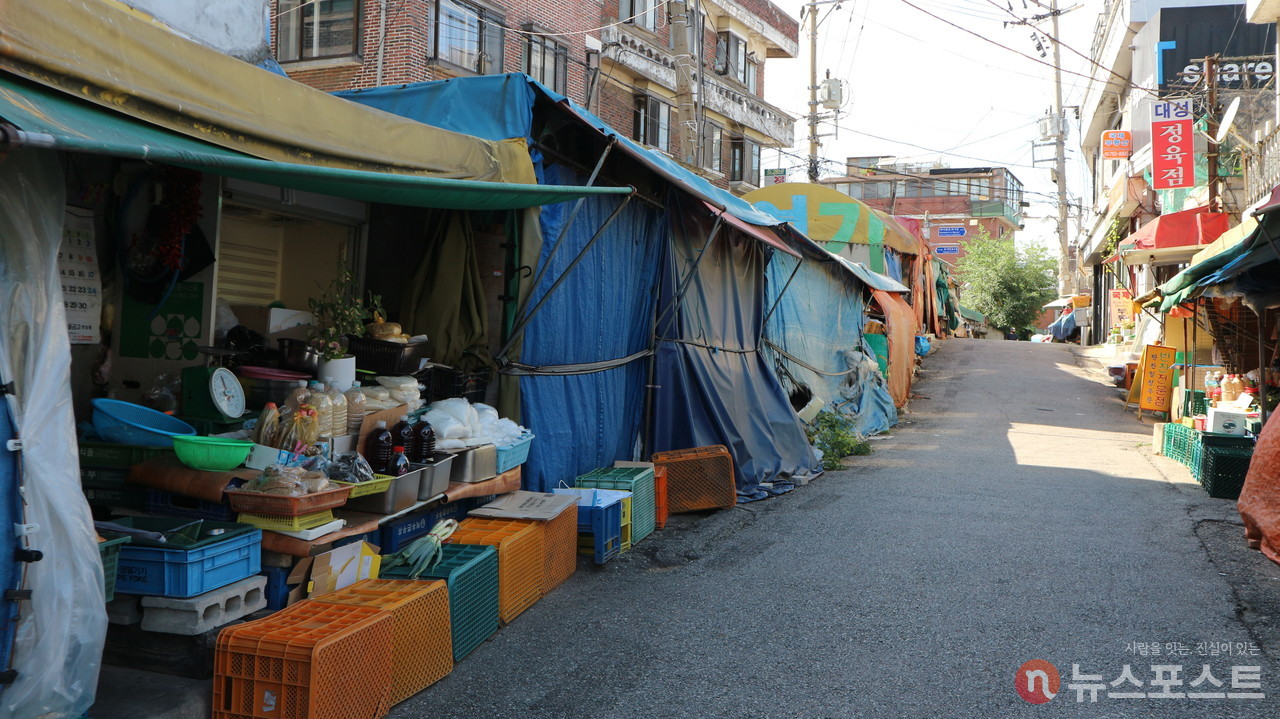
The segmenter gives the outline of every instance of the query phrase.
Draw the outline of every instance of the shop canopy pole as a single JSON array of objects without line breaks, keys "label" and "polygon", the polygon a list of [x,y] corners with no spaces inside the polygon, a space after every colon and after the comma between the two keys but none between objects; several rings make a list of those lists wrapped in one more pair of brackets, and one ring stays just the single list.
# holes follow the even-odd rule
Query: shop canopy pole
[{"label": "shop canopy pole", "polygon": [[803,257],[797,259],[796,265],[788,279],[770,307],[762,322],[760,339],[757,344],[757,349],[762,348],[766,340],[765,335],[767,331],[767,324],[769,319],[777,308],[790,285],[798,273],[801,266],[804,261]]},{"label": "shop canopy pole", "polygon": [[[632,196],[628,195],[613,211],[607,219],[598,229],[556,280],[531,308],[525,313],[512,329],[511,334],[497,356],[505,363],[507,353],[522,334],[527,325],[549,298],[581,261],[604,233],[629,204]],[[543,266],[549,266],[549,261]]]},{"label": "shop canopy pole", "polygon": [[[1188,376],[1191,367],[1195,360],[1195,346],[1188,343],[1188,332],[1187,325],[1183,317],[1183,341],[1184,351],[1182,375],[1185,380]],[[1190,416],[1189,409],[1191,408],[1190,399],[1191,396],[1190,391],[1194,391],[1194,384],[1188,386],[1189,391],[1184,391],[1181,398],[1182,408],[1180,415],[1183,417]]]},{"label": "shop canopy pole", "polygon": [[[665,321],[667,317],[681,302],[699,267],[702,260],[707,254],[723,223],[723,215],[717,215],[712,229],[698,256],[694,261],[689,271],[681,281],[676,292],[659,315],[655,323],[655,329]],[[655,338],[656,343],[656,331]]]},{"label": "shop canopy pole", "polygon": [[[1200,302],[1197,300],[1192,303],[1192,348],[1198,347],[1198,334],[1199,318],[1198,311]],[[1195,379],[1196,371],[1196,360],[1193,358],[1189,373],[1190,374],[1189,387],[1193,392],[1196,390],[1196,383]],[[1205,400],[1206,412],[1208,405],[1208,393],[1206,387]]]},{"label": "shop canopy pole", "polygon": [[1266,389],[1265,344],[1265,327],[1266,309],[1264,307],[1258,315],[1257,349],[1258,363],[1258,382],[1260,402],[1260,420],[1264,427],[1267,418],[1266,397]]}]

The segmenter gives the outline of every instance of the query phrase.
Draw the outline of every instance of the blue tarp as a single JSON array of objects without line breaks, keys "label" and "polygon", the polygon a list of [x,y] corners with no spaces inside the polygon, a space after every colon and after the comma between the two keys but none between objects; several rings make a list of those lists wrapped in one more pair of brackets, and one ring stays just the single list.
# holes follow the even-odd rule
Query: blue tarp
[{"label": "blue tarp", "polygon": [[1071,336],[1077,328],[1074,312],[1067,311],[1049,326],[1047,331],[1055,340],[1065,340]]},{"label": "blue tarp", "polygon": [[[796,266],[796,259],[775,253],[767,269],[767,298],[769,304],[778,303],[766,326],[766,336],[786,353],[827,374],[815,372],[769,349],[768,353],[779,369],[784,388],[793,392],[800,385],[807,386],[811,393],[826,400],[825,409],[840,414],[851,421],[855,430],[867,436],[890,429],[897,422],[897,412],[871,348],[864,345],[863,336],[866,285],[851,273],[846,263],[823,260],[806,248],[804,260],[790,285],[786,284]],[[830,375],[843,372],[851,373],[839,376]]]}]

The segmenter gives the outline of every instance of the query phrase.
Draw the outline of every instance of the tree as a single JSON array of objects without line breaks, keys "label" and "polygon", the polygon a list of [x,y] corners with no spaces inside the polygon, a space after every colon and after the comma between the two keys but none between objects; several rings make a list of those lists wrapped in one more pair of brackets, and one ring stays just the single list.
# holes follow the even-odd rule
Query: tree
[{"label": "tree", "polygon": [[963,243],[964,253],[957,265],[957,273],[966,284],[963,291],[963,305],[983,312],[991,326],[1011,329],[1020,334],[1030,330],[1043,312],[1043,305],[1056,297],[1056,261],[1043,245],[1035,244],[1020,248],[1010,239],[993,239],[982,227],[975,238]]}]

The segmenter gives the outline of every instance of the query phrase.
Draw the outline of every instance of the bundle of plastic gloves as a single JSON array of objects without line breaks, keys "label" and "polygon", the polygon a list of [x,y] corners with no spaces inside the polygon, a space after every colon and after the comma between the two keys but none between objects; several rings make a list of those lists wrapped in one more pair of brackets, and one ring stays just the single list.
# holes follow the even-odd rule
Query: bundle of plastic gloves
[{"label": "bundle of plastic gloves", "polygon": [[462,398],[453,398],[435,402],[428,406],[425,418],[436,434],[437,450],[453,450],[489,444],[508,446],[519,440],[527,431],[512,420],[501,418],[493,407],[483,404],[472,404]]}]

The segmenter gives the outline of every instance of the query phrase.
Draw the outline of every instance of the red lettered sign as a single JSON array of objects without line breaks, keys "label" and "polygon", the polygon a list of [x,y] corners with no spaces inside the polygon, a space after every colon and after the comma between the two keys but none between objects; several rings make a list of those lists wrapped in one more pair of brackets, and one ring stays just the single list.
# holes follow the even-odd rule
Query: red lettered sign
[{"label": "red lettered sign", "polygon": [[1192,123],[1193,119],[1190,99],[1158,101],[1153,104],[1153,117],[1151,126],[1152,142],[1152,188],[1157,190],[1191,187],[1195,185],[1194,154]]}]

